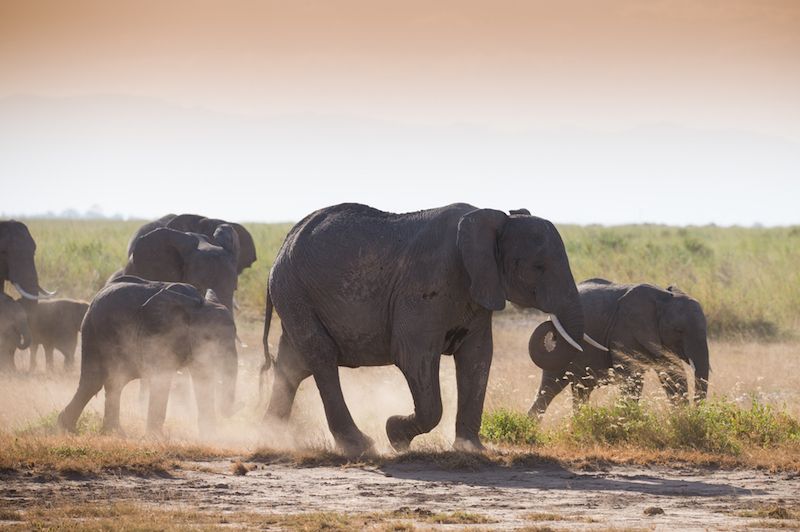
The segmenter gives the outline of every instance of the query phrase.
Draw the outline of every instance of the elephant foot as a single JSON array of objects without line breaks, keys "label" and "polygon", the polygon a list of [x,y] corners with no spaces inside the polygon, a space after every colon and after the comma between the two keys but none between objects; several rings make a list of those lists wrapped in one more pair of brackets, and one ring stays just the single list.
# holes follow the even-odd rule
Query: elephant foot
[{"label": "elephant foot", "polygon": [[413,438],[417,436],[419,432],[406,416],[391,416],[386,423],[386,433],[391,445],[396,451],[401,452],[407,451]]},{"label": "elephant foot", "polygon": [[59,434],[70,433],[76,433],[76,421],[69,421],[66,419],[65,412],[62,411],[59,415],[57,419],[56,427]]},{"label": "elephant foot", "polygon": [[[102,427],[100,432],[102,435],[115,436],[122,438],[125,438],[126,436],[125,432],[122,429],[120,425],[105,425],[105,423]],[[148,434],[150,433],[148,430]]]},{"label": "elephant foot", "polygon": [[538,405],[534,404],[529,410],[527,414],[529,418],[537,420],[541,420],[544,416],[545,410],[541,409]]},{"label": "elephant foot", "polygon": [[372,455],[376,454],[374,448],[374,441],[362,433],[359,432],[356,436],[345,438],[336,438],[336,448],[339,453],[349,458],[357,458],[366,455]]},{"label": "elephant foot", "polygon": [[455,451],[473,454],[479,454],[485,452],[486,450],[485,446],[480,441],[478,436],[468,438],[462,437],[456,437],[452,447]]}]

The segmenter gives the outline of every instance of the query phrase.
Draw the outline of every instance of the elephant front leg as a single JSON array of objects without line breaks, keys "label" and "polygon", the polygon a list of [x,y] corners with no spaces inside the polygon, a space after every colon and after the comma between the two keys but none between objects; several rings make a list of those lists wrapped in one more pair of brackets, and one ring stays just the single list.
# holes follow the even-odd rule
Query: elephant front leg
[{"label": "elephant front leg", "polygon": [[160,435],[165,421],[171,383],[173,376],[171,372],[163,372],[151,376],[149,380],[149,400],[146,429],[148,434],[155,435]]},{"label": "elephant front leg", "polygon": [[198,418],[198,428],[201,437],[214,437],[216,429],[216,414],[215,391],[214,381],[212,372],[206,368],[198,366],[191,369],[192,382],[196,401]]},{"label": "elephant front leg", "polygon": [[560,373],[549,371],[544,371],[542,377],[542,381],[535,400],[528,413],[529,417],[541,418],[552,401],[565,387],[569,381],[564,373]]},{"label": "elephant front leg", "polygon": [[688,380],[685,372],[682,367],[675,364],[670,364],[665,367],[657,368],[658,377],[663,388],[672,404],[676,406],[681,406],[689,404]]},{"label": "elephant front leg", "polygon": [[400,451],[407,450],[411,442],[417,435],[429,432],[441,421],[442,411],[439,376],[439,370],[441,355],[437,353],[429,353],[421,357],[412,354],[399,356],[397,365],[406,378],[414,403],[414,413],[407,416],[393,416],[388,419],[386,425],[386,430],[389,441],[395,450]]},{"label": "elephant front leg", "polygon": [[51,345],[44,345],[45,356],[45,360],[46,368],[47,372],[51,374],[54,373],[54,347]]},{"label": "elephant front leg", "polygon": [[37,360],[38,350],[39,344],[31,344],[29,348],[29,372],[34,373],[37,369]]},{"label": "elephant front leg", "polygon": [[456,438],[454,444],[454,449],[470,452],[481,451],[485,449],[480,441],[479,434],[486,390],[493,352],[493,343],[490,322],[484,329],[470,334],[454,356],[457,385],[458,403],[456,421]]}]

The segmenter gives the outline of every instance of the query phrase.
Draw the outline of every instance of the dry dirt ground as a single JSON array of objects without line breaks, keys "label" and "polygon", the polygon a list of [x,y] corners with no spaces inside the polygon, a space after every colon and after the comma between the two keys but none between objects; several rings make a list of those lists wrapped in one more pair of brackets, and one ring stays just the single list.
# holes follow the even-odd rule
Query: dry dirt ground
[{"label": "dry dirt ground", "polygon": [[[231,473],[232,458],[214,462],[185,464],[168,477],[108,476],[70,480],[27,472],[0,473],[0,518],[5,509],[23,511],[55,505],[127,501],[147,507],[215,512],[262,512],[269,515],[327,511],[340,513],[393,512],[400,509],[420,517],[412,522],[419,528],[538,529],[709,529],[800,528],[800,477],[796,474],[750,470],[719,470],[689,466],[664,467],[611,466],[594,469],[570,469],[550,463],[521,466],[484,465],[477,469],[447,469],[426,461],[389,461],[388,465],[328,466],[299,467],[285,463],[246,463],[252,470],[242,477]],[[711,394],[746,403],[753,396],[799,415],[800,389],[796,368],[800,360],[800,344],[793,342],[771,344],[712,342]],[[259,347],[259,330],[255,327],[242,335],[251,347],[242,350],[238,396],[244,406],[234,418],[225,422],[219,441],[211,443],[248,452],[263,444],[275,448],[327,448],[332,443],[313,379],[302,384],[287,434],[276,434],[266,443],[257,430],[264,406],[258,392],[258,369],[263,359]],[[509,319],[495,322],[495,352],[485,409],[507,408],[526,412],[537,390],[540,374],[527,357],[527,339],[535,324]],[[383,425],[389,415],[409,413],[414,406],[401,375],[394,367],[341,370],[344,393],[358,426],[377,441],[378,452],[390,452]],[[54,417],[74,393],[78,375],[54,376],[39,374],[0,378],[0,430],[13,433]],[[438,429],[414,442],[412,449],[447,450],[452,442],[456,401],[452,359],[444,357],[441,374],[444,415]],[[167,438],[192,438],[196,434],[195,413],[189,382],[181,376],[175,379],[166,426]],[[140,437],[143,430],[142,407],[135,382],[124,391],[122,424],[131,439]],[[436,524],[424,519],[428,513],[462,511],[487,517],[483,524]],[[544,423],[560,423],[570,412],[570,394],[567,390],[553,403]],[[652,375],[646,385],[646,401],[663,401],[663,393]],[[593,403],[610,402],[616,392],[611,387],[592,396]],[[87,411],[103,412],[103,392],[90,402]],[[279,326],[273,326],[272,342],[277,345]],[[17,365],[27,367],[27,357],[17,356]],[[786,507],[793,519],[770,519],[784,516]],[[0,519],[0,528],[14,522]]]},{"label": "dry dirt ground", "polygon": [[87,502],[111,501],[150,505],[165,509],[192,509],[218,513],[255,512],[290,514],[305,512],[369,513],[374,512],[410,512],[423,518],[431,513],[466,512],[487,518],[480,525],[434,525],[421,521],[417,526],[450,529],[466,527],[494,530],[513,530],[546,525],[554,529],[603,529],[724,530],[800,526],[798,521],[745,516],[760,508],[798,508],[800,504],[800,474],[774,474],[752,471],[716,471],[708,469],[616,466],[594,470],[570,470],[549,463],[527,468],[488,466],[475,470],[446,470],[424,461],[383,466],[301,467],[279,464],[246,464],[252,470],[244,476],[231,474],[231,461],[190,464],[169,478],[151,478],[107,476],[98,479],[45,481],[34,477],[5,478],[0,489],[1,506],[23,510],[51,503],[74,505]]}]

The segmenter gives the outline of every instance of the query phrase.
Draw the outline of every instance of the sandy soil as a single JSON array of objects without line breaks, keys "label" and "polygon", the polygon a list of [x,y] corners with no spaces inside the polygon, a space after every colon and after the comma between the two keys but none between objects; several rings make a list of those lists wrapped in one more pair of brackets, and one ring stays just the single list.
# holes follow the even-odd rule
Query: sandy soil
[{"label": "sandy soil", "polygon": [[[637,528],[673,530],[725,530],[754,527],[764,520],[737,516],[743,510],[774,504],[796,508],[800,501],[800,474],[771,474],[751,470],[725,471],[618,466],[592,471],[570,470],[551,464],[531,468],[487,466],[471,471],[441,469],[434,464],[419,462],[364,467],[300,467],[278,464],[247,464],[254,468],[245,476],[232,475],[230,460],[208,463],[189,464],[171,478],[109,477],[85,480],[47,480],[30,476],[5,478],[0,486],[3,505],[22,509],[57,500],[63,503],[123,501],[169,508],[194,508],[218,512],[252,511],[283,514],[314,511],[351,512],[393,511],[403,508],[422,513],[464,511],[480,514],[496,522],[480,528],[507,530],[545,524],[553,528],[576,529]],[[557,514],[563,520],[548,521],[531,513]],[[662,508],[663,514],[647,515],[646,508]]]}]

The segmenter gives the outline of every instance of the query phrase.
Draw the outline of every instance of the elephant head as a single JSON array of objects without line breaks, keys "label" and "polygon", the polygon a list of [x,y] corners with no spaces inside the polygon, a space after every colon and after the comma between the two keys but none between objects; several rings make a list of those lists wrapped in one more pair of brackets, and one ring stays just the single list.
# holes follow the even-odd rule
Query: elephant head
[{"label": "elephant head", "polygon": [[227,417],[233,412],[238,372],[238,356],[236,348],[236,327],[230,310],[220,302],[213,290],[208,289],[204,298],[195,287],[181,283],[171,283],[148,299],[141,308],[144,325],[152,333],[165,336],[165,342],[171,350],[183,358],[193,372],[193,378],[209,378],[209,394],[214,392],[213,382],[219,392],[217,396],[220,412]]},{"label": "elephant head", "polygon": [[531,215],[524,209],[513,211],[510,216],[500,211],[489,209],[478,209],[465,214],[459,222],[457,242],[464,266],[469,276],[471,297],[479,304],[488,310],[502,310],[507,300],[523,308],[535,308],[550,314],[559,332],[571,345],[578,346],[577,341],[584,336],[584,320],[582,308],[563,242],[556,228],[551,222]]},{"label": "elephant head", "polygon": [[[704,399],[707,394],[709,373],[710,369],[706,319],[700,303],[683,292],[672,286],[665,290],[649,285],[636,285],[619,299],[619,316],[626,315],[624,320],[618,319],[618,323],[624,321],[626,326],[637,342],[651,353],[661,354],[667,362],[674,362],[675,357],[689,364],[694,369],[695,391],[695,400]],[[672,393],[674,401],[682,400],[676,396],[685,394],[688,390],[685,376],[682,372],[672,378],[678,381]]]},{"label": "elephant head", "polygon": [[53,294],[40,287],[34,259],[36,244],[25,224],[13,220],[0,222],[0,284],[7,280],[15,287],[22,297],[29,301],[34,302],[41,298],[51,297]]},{"label": "elephant head", "polygon": [[251,234],[242,225],[234,223],[227,222],[223,220],[208,218],[192,214],[182,214],[177,216],[173,216],[166,225],[166,227],[181,231],[199,233],[204,235],[210,238],[214,237],[216,230],[222,225],[227,225],[233,228],[238,238],[237,261],[237,273],[240,274],[245,269],[251,266],[256,260],[256,254],[255,245]]},{"label": "elephant head", "polygon": [[189,283],[202,291],[212,288],[226,307],[233,309],[233,295],[237,285],[237,263],[238,237],[231,225],[223,224],[215,229],[213,241],[203,235],[179,231],[167,228],[159,228],[138,239],[135,243],[127,265],[123,271],[123,275],[133,275],[153,280]]},{"label": "elephant head", "polygon": [[0,294],[0,334],[4,341],[18,349],[26,349],[30,346],[31,340],[31,334],[26,313],[21,304],[4,294]]}]

